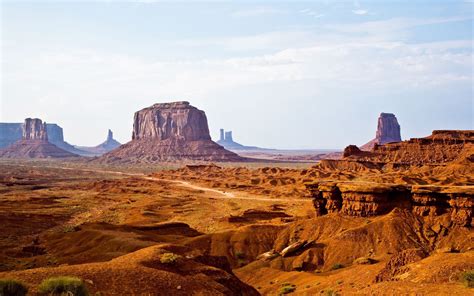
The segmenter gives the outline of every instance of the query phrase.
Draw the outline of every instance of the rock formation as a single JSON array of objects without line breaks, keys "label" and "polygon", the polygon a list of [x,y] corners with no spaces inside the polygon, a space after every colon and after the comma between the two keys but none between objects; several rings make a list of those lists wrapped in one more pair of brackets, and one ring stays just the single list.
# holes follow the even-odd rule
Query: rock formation
[{"label": "rock formation", "polygon": [[106,141],[94,147],[89,147],[77,146],[77,148],[83,151],[85,151],[93,155],[102,155],[108,152],[113,150],[121,145],[120,143],[113,138],[113,133],[109,128]]},{"label": "rock formation", "polygon": [[140,162],[149,163],[165,161],[172,161],[184,159],[189,160],[232,161],[241,161],[242,159],[236,154],[227,150],[213,142],[209,134],[207,119],[204,112],[192,106],[187,102],[174,102],[172,103],[160,103],[136,112],[134,116],[133,132],[131,141],[108,153],[99,158],[98,161],[109,162]]},{"label": "rock formation", "polygon": [[0,157],[9,158],[58,158],[75,157],[77,155],[64,150],[47,141],[48,139],[47,124],[42,122],[40,119],[35,119],[27,118],[22,126],[22,139],[0,150]]},{"label": "rock formation", "polygon": [[[63,129],[58,124],[52,123],[47,123],[46,128],[48,136],[48,141],[53,144],[62,149],[75,154],[86,156],[91,156],[91,154],[85,151],[79,149],[70,144],[64,140],[64,136]],[[0,148],[6,147],[22,139],[22,127],[23,123],[0,123]]]},{"label": "rock formation", "polygon": [[381,113],[378,119],[378,123],[375,140],[374,139],[362,146],[361,145],[361,150],[369,151],[373,149],[373,147],[377,144],[379,145],[392,142],[401,142],[400,126],[394,114],[388,113]]},{"label": "rock formation", "polygon": [[465,149],[472,149],[474,142],[474,131],[464,131],[434,130],[432,135],[424,138],[413,138],[407,141],[386,143],[381,145],[375,144],[371,152],[357,153],[352,149],[346,148],[344,158],[347,160],[354,160],[367,162],[392,163],[411,165],[440,164],[452,161],[458,157]]},{"label": "rock formation", "polygon": [[0,148],[3,148],[8,146],[21,139],[22,137],[22,123],[0,123]]},{"label": "rock formation", "polygon": [[453,223],[462,226],[469,226],[473,225],[472,219],[474,210],[474,186],[430,186],[418,185],[414,186],[393,184],[372,183],[366,182],[344,182],[326,181],[323,182],[307,184],[307,188],[311,193],[313,197],[313,202],[317,215],[323,215],[329,213],[339,212],[346,215],[355,216],[361,216],[365,217],[386,214],[395,208],[410,209],[414,213],[420,216],[438,216],[447,213],[449,214]]},{"label": "rock formation", "polygon": [[270,149],[257,147],[253,146],[246,146],[238,143],[233,140],[233,138],[232,131],[225,131],[224,129],[220,129],[220,138],[218,142],[217,140],[217,143],[227,149],[237,151],[237,152],[242,150],[257,151],[275,151],[274,149]]},{"label": "rock formation", "polygon": [[25,140],[40,140],[47,141],[48,139],[46,125],[46,123],[43,123],[40,119],[34,118],[36,119],[27,118],[24,123],[22,127],[22,139]]}]

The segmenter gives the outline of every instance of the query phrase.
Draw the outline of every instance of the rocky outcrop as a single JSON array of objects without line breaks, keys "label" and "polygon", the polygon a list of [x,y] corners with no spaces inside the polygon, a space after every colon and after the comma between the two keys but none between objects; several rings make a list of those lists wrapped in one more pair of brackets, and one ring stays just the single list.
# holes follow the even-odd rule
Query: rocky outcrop
[{"label": "rocky outcrop", "polygon": [[39,119],[35,119],[27,118],[22,125],[22,139],[0,150],[0,157],[7,158],[57,158],[76,157],[77,155],[64,150],[56,146],[48,141],[47,125]]},{"label": "rocky outcrop", "polygon": [[135,113],[133,126],[132,141],[129,142],[95,160],[101,162],[138,163],[150,163],[166,161],[186,160],[225,161],[242,161],[243,159],[236,154],[225,149],[212,141],[209,132],[207,118],[204,112],[192,106],[187,102],[176,102],[172,103],[160,103],[141,110]]},{"label": "rocky outcrop", "polygon": [[365,217],[385,214],[396,208],[409,209],[414,213],[420,216],[437,216],[445,214],[449,215],[453,223],[463,226],[471,226],[474,206],[474,186],[435,186],[419,185],[413,186],[394,184],[387,184],[363,182],[344,182],[326,181],[306,185],[312,196],[315,209],[318,216],[336,212],[351,216],[360,216]]},{"label": "rocky outcrop", "polygon": [[21,140],[22,136],[22,123],[0,123],[0,148],[3,148],[8,146],[19,140]]},{"label": "rocky outcrop", "polygon": [[474,131],[465,131],[455,130],[451,131],[445,130],[434,130],[432,135],[424,138],[413,138],[407,141],[378,145],[376,144],[371,151],[364,154],[352,153],[348,153],[344,159],[349,159],[368,162],[367,161],[383,163],[395,163],[413,165],[436,164],[441,164],[453,161],[466,149],[472,149],[474,142]]},{"label": "rocky outcrop", "polygon": [[161,141],[163,140],[172,139],[188,141],[211,140],[208,127],[207,119],[204,111],[198,109],[192,106],[187,102],[176,102],[172,103],[160,103],[136,112],[134,118],[132,140],[148,139]]},{"label": "rocky outcrop", "polygon": [[401,140],[400,126],[395,115],[390,113],[381,113],[378,119],[378,124],[375,138],[361,147],[361,150],[369,151],[373,149],[375,145],[379,145],[387,143],[396,142],[400,142]]},{"label": "rocky outcrop", "polygon": [[90,154],[97,156],[102,155],[115,149],[121,145],[120,143],[113,138],[113,133],[109,128],[106,141],[96,146],[92,147],[77,146],[77,148]]},{"label": "rocky outcrop", "polygon": [[28,118],[27,118],[23,124],[22,129],[22,139],[25,140],[42,140],[47,141],[48,139],[46,125],[46,123],[43,123],[40,119],[34,118],[36,119]]},{"label": "rocky outcrop", "polygon": [[[46,129],[48,136],[48,142],[49,142],[62,149],[75,154],[86,156],[92,156],[87,152],[79,149],[70,144],[64,140],[63,128],[57,124],[53,123],[46,123]],[[0,148],[6,147],[22,139],[22,127],[23,123],[0,123]]]}]

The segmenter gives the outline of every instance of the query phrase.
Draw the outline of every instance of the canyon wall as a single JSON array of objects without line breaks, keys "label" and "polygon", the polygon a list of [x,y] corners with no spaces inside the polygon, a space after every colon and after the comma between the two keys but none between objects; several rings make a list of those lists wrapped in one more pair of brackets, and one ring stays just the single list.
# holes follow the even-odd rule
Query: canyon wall
[{"label": "canyon wall", "polygon": [[455,224],[462,226],[472,226],[472,221],[474,202],[474,186],[449,186],[407,185],[385,184],[365,182],[342,182],[327,181],[311,183],[306,185],[312,196],[315,209],[318,216],[330,213],[340,213],[345,215],[366,217],[386,214],[395,208],[409,209],[421,216],[438,216],[444,214],[449,214],[451,221]]},{"label": "canyon wall", "polygon": [[413,138],[407,141],[393,143],[389,143],[381,145],[375,144],[371,152],[361,153],[352,147],[345,150],[344,159],[349,159],[361,161],[366,161],[389,163],[395,163],[415,165],[434,164],[439,164],[449,162],[454,160],[464,151],[468,149],[472,149],[474,142],[474,131],[464,130],[466,131],[456,130],[434,130],[432,135],[424,138]]}]

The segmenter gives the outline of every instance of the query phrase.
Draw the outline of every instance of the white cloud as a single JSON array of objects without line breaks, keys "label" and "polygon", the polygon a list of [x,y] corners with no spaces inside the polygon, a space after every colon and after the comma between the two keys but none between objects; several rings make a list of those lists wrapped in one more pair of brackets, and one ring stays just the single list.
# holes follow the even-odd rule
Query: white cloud
[{"label": "white cloud", "polygon": [[255,7],[255,8],[244,10],[240,10],[232,12],[232,16],[237,17],[255,17],[259,16],[268,15],[281,14],[287,12],[284,10],[271,7]]},{"label": "white cloud", "polygon": [[353,13],[357,15],[364,15],[368,14],[368,10],[360,9],[355,9],[357,10],[352,10]]},{"label": "white cloud", "polygon": [[324,14],[317,12],[311,9],[303,9],[298,12],[304,15],[312,17],[318,19],[323,17],[324,15]]}]

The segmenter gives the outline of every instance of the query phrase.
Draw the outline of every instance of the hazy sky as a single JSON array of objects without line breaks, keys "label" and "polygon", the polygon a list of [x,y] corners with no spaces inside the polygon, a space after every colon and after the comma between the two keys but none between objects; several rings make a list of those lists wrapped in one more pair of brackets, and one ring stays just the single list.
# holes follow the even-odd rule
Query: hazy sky
[{"label": "hazy sky", "polygon": [[131,139],[133,113],[154,103],[185,100],[206,112],[212,137],[216,139],[220,127],[234,131],[234,139],[243,144],[281,148],[342,148],[349,144],[363,144],[374,137],[379,112],[395,113],[401,125],[403,139],[428,135],[434,129],[473,129],[473,1],[428,0],[424,1],[313,1],[309,2],[255,1],[172,2],[145,0],[128,2],[118,1],[17,1],[1,1],[1,84],[0,122],[20,122],[27,117],[37,117],[64,127],[66,141],[78,145],[96,145],[104,140],[109,127],[119,141],[125,142]]}]

